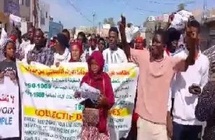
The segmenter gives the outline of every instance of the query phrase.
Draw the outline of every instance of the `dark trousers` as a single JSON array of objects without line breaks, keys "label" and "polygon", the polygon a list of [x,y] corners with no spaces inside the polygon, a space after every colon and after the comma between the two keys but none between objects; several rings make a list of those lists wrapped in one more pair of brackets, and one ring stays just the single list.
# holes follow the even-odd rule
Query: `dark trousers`
[{"label": "dark trousers", "polygon": [[136,121],[132,121],[132,126],[127,138],[122,138],[119,140],[137,140],[137,125]]},{"label": "dark trousers", "polygon": [[201,140],[202,128],[202,126],[198,126],[186,125],[176,124],[178,123],[173,122],[173,136],[172,140]]}]

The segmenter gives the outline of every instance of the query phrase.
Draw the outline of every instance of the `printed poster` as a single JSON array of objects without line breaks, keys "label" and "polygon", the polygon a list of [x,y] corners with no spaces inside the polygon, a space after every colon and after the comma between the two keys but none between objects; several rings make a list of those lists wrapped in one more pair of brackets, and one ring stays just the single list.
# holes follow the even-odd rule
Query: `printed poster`
[{"label": "printed poster", "polygon": [[[6,138],[19,137],[19,91],[17,83],[15,83],[12,81],[11,81],[9,77],[4,77],[3,81],[1,81],[0,86],[0,139],[2,138]],[[12,132],[14,133],[11,133]]]}]

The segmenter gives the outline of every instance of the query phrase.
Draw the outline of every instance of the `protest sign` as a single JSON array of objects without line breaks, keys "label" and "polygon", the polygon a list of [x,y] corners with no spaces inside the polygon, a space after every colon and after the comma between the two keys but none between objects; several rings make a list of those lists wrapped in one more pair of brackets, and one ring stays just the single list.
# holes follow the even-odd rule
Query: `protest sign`
[{"label": "protest sign", "polygon": [[[0,137],[2,138],[6,138],[19,137],[19,94],[18,85],[11,81],[9,77],[4,77],[3,83],[0,83]],[[11,133],[12,132],[14,133]]]},{"label": "protest sign", "polygon": [[[87,72],[88,68],[86,63],[66,63],[57,68],[55,67],[51,68],[37,64],[29,65],[23,62],[17,62],[18,74],[19,76],[21,92],[23,92],[23,131],[22,136],[24,140],[31,139],[66,140],[78,140],[80,135],[82,124],[82,114],[83,106],[79,104],[84,99],[78,99],[74,98],[74,94],[80,86],[80,82],[85,73]],[[136,90],[138,71],[138,67],[134,64],[129,64],[124,64],[106,65],[105,69],[111,78],[115,96],[115,104],[109,112],[109,125],[112,139],[116,139],[121,131],[130,131],[132,114],[134,106],[134,101]]]}]

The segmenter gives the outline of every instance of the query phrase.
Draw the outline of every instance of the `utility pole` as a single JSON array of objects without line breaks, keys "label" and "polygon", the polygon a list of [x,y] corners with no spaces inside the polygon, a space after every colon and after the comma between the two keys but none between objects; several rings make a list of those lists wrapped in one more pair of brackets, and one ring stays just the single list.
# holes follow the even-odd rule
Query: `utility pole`
[{"label": "utility pole", "polygon": [[93,16],[93,28],[95,25],[95,17],[96,15],[94,11]]},{"label": "utility pole", "polygon": [[95,16],[96,16],[95,12],[93,12],[93,32],[96,33],[95,20]]},{"label": "utility pole", "polygon": [[208,15],[207,14],[207,0],[204,0],[203,3],[203,14],[202,18],[203,22],[206,20]]},{"label": "utility pole", "polygon": [[101,37],[101,22],[99,22],[99,34]]}]

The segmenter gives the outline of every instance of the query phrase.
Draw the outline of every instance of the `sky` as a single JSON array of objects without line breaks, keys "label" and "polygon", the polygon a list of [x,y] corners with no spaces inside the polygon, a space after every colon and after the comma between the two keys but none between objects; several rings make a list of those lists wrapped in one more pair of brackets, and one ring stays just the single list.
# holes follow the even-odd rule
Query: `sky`
[{"label": "sky", "polygon": [[[61,21],[65,28],[70,28],[82,26],[94,26],[92,25],[98,26],[99,22],[103,23],[104,18],[113,17],[116,23],[120,20],[120,16],[121,14],[125,15],[128,21],[136,25],[142,25],[145,20],[148,16],[156,16],[161,15],[165,13],[170,13],[177,10],[178,3],[187,3],[186,9],[192,9],[203,8],[203,0],[146,0],[44,0],[45,2],[50,4],[50,14],[52,18],[53,16],[55,22]],[[215,8],[215,4],[214,0],[207,0],[207,8],[209,9],[213,7]],[[94,23],[93,20],[93,15],[95,14]]]}]

